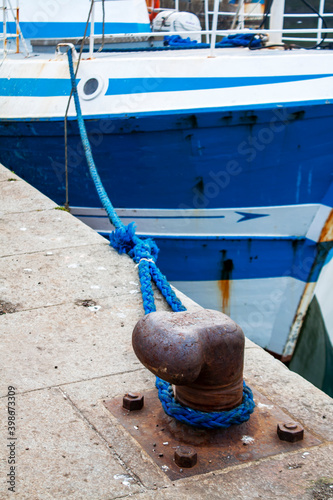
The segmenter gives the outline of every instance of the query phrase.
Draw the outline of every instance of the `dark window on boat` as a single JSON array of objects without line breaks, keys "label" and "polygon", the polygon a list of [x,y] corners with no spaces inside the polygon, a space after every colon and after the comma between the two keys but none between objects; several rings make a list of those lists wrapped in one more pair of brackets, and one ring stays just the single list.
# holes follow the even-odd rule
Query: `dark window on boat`
[{"label": "dark window on boat", "polygon": [[98,80],[95,78],[91,78],[85,82],[83,89],[84,94],[87,95],[91,95],[95,93],[97,91],[99,84]]}]

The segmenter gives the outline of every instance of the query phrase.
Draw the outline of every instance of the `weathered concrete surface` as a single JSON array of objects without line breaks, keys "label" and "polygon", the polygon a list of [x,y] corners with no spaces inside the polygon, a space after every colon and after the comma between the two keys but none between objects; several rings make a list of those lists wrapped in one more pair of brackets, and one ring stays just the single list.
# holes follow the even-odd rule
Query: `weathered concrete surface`
[{"label": "weathered concrete surface", "polygon": [[[122,496],[132,492],[137,492],[142,489],[138,480],[128,474],[119,459],[111,453],[102,436],[98,434],[71,404],[65,399],[61,389],[53,388],[18,395],[17,464],[18,477],[17,484],[18,498],[35,499],[39,498],[52,499],[64,499],[110,498],[110,490],[114,496]],[[11,498],[8,491],[8,495],[1,498]]]},{"label": "weathered concrete surface", "polygon": [[[333,434],[333,403],[331,399],[252,343],[247,340],[245,374],[248,383],[259,390],[322,441],[321,445],[305,450],[283,454],[172,483],[139,445],[104,407],[103,400],[118,396],[129,390],[146,392],[154,387],[154,377],[140,365],[131,348],[131,331],[143,312],[136,268],[129,258],[116,254],[103,239],[65,212],[55,209],[56,205],[4,168],[0,167],[0,311],[9,312],[0,316],[0,392],[1,396],[0,419],[3,424],[0,431],[1,467],[0,498],[38,499],[59,498],[108,500],[130,496],[139,499],[167,498],[188,499],[241,499],[264,498],[333,499],[333,472],[332,448]],[[17,459],[16,494],[7,491],[6,476],[8,472],[7,389],[10,384],[16,387]],[[198,308],[196,304],[180,294],[188,309]],[[157,295],[158,308],[167,308]]]}]

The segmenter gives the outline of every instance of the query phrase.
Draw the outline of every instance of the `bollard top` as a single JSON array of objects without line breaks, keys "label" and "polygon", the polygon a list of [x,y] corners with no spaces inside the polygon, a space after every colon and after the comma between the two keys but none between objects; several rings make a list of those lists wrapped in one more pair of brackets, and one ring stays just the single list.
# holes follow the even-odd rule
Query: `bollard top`
[{"label": "bollard top", "polygon": [[[202,399],[208,399],[203,396],[208,391],[213,399],[218,399],[222,388],[229,388],[231,402],[228,406],[234,407],[241,403],[242,396],[243,364],[245,337],[240,327],[228,316],[218,311],[203,309],[192,312],[154,312],[140,319],[134,329],[132,338],[134,350],[140,361],[153,373],[164,380],[176,385],[176,399],[194,409],[192,399],[198,400],[197,388],[201,387]],[[209,401],[198,404],[210,411],[216,407],[215,401],[210,408]]]}]

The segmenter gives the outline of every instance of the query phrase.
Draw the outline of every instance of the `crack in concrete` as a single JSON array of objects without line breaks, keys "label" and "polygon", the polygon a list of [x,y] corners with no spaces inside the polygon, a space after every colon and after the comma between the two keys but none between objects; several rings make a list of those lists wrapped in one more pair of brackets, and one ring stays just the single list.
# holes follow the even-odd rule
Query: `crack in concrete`
[{"label": "crack in concrete", "polygon": [[[20,392],[16,392],[17,395],[22,395],[40,391],[47,390],[54,388],[58,388],[65,387],[69,385],[77,384],[85,382],[88,382],[105,378],[119,376],[146,370],[144,367],[136,369],[113,373],[99,376],[90,378],[67,382],[60,384],[56,384],[39,388],[31,389],[26,391]],[[0,400],[6,398],[7,398],[7,393],[6,395],[0,396]]]},{"label": "crack in concrete", "polygon": [[[97,247],[105,247],[109,248],[110,246],[107,242],[107,240],[105,240],[105,244],[102,240],[101,243],[90,244],[88,243],[84,243],[77,245],[73,245],[60,247],[56,247],[46,248],[42,250],[39,250],[31,252],[23,252],[21,253],[17,252],[14,254],[9,254],[0,256],[1,259],[19,256],[26,255],[34,255],[43,254],[48,251],[54,251],[54,252],[58,251],[58,252],[63,250],[83,248],[90,247],[88,248]],[[13,214],[8,214],[11,215]]]}]

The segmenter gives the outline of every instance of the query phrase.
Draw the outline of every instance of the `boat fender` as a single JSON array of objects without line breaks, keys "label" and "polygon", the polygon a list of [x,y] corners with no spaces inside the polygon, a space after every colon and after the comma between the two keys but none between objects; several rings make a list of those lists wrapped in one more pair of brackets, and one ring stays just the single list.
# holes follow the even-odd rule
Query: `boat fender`
[{"label": "boat fender", "polygon": [[[201,26],[199,18],[195,14],[188,12],[173,12],[175,11],[163,11],[159,12],[153,21],[152,26],[153,31],[162,32],[167,32],[172,31],[176,32],[185,31],[201,31]],[[190,35],[191,40],[195,40],[201,43],[201,35]]]}]

